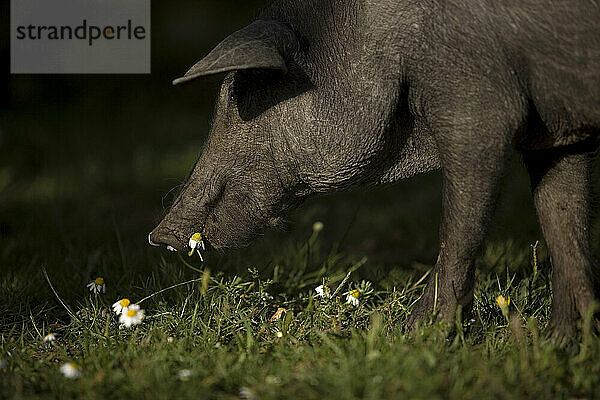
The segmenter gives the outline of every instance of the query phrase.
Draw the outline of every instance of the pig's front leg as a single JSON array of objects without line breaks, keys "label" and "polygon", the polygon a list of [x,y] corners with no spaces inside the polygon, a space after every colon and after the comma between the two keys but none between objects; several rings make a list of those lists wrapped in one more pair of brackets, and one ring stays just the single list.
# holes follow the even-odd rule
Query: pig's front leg
[{"label": "pig's front leg", "polygon": [[[501,111],[503,107],[494,107],[489,99],[482,99],[478,104],[467,103],[464,109],[449,111],[438,119],[438,129],[435,133],[443,172],[443,209],[440,230],[440,250],[436,264],[429,276],[425,291],[415,306],[407,322],[407,326],[410,330],[421,322],[426,322],[433,314],[435,319],[454,322],[459,304],[467,314],[472,306],[475,278],[474,261],[486,234],[490,218],[494,208],[499,182],[512,149],[510,142],[514,128],[509,122],[510,118]],[[466,103],[462,98],[452,103],[458,105]]]}]

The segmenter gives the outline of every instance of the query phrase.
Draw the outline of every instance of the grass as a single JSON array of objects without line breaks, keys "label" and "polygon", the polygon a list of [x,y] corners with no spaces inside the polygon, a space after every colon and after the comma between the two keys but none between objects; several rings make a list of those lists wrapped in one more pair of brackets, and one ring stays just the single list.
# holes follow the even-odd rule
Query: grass
[{"label": "grass", "polygon": [[[548,277],[550,269],[542,244],[536,251],[535,264],[531,245],[491,240],[480,260],[473,318],[457,319],[453,336],[446,325],[433,324],[414,334],[403,334],[402,323],[420,293],[428,265],[392,266],[403,261],[370,261],[359,249],[364,243],[348,241],[354,229],[346,225],[338,239],[328,240],[328,224],[322,232],[311,230],[310,213],[328,202],[317,199],[296,216],[298,230],[285,240],[267,236],[260,245],[231,255],[209,254],[202,265],[197,257],[181,259],[174,254],[125,241],[115,221],[101,223],[99,229],[114,229],[111,242],[78,242],[77,237],[42,239],[33,238],[28,256],[5,241],[1,250],[7,265],[0,280],[1,333],[0,355],[7,365],[0,371],[0,392],[4,398],[248,398],[265,399],[296,398],[518,398],[597,398],[600,381],[600,342],[586,327],[578,340],[564,347],[545,340],[543,329],[549,315],[551,288]],[[112,303],[125,295],[146,309],[145,322],[131,329],[119,328],[118,317],[109,310]],[[60,365],[71,360],[82,370],[82,377],[70,381],[59,373]],[[106,278],[107,294],[94,295],[84,286],[99,274]],[[338,293],[331,300],[315,297],[314,288],[325,280]],[[510,297],[510,324],[494,301],[499,294]],[[361,294],[358,308],[347,304],[343,293],[358,287]],[[279,306],[288,310],[278,321],[270,321]],[[58,339],[50,344],[41,339],[51,331]],[[52,286],[44,279],[42,265],[46,266]],[[184,369],[192,371],[189,377],[178,375]],[[185,262],[194,265],[200,272],[187,268]],[[60,304],[63,300],[73,314]]]}]

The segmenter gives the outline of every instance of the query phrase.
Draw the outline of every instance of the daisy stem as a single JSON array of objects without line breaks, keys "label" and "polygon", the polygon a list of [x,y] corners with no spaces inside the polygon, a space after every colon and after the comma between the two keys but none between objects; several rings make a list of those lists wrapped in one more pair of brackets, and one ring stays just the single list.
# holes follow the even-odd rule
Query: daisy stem
[{"label": "daisy stem", "polygon": [[184,265],[193,270],[197,272],[202,273],[203,271],[193,266],[184,260],[180,253],[178,252],[177,254],[179,258],[182,262]]},{"label": "daisy stem", "polygon": [[367,259],[368,258],[364,257],[356,263],[351,266],[350,269],[345,277],[335,290],[331,297],[334,298],[337,293],[341,290],[348,280],[351,274],[359,268],[366,263]]},{"label": "daisy stem", "polygon": [[39,337],[44,338],[44,336],[38,329],[35,323],[35,321],[32,313],[30,309],[30,319],[34,328],[37,333]]},{"label": "daisy stem", "polygon": [[61,305],[65,308],[70,317],[76,321],[80,324],[82,324],[81,320],[75,315],[69,307],[65,304],[56,291],[54,287],[51,282],[47,272],[45,266],[42,266],[42,271],[44,275],[46,280],[55,296],[59,301]]},{"label": "daisy stem", "polygon": [[438,294],[438,274],[436,271],[435,278],[434,296],[433,313],[435,314],[437,306]]},{"label": "daisy stem", "polygon": [[333,297],[337,296],[336,295],[346,283],[348,280],[350,276],[353,271],[351,270],[350,270],[342,281],[338,286],[334,292],[332,296]]},{"label": "daisy stem", "polygon": [[195,282],[201,281],[203,279],[201,278],[197,278],[188,281],[179,283],[160,290],[154,293],[143,298],[134,304],[139,304],[148,299],[156,295],[168,290],[172,289],[176,287]]},{"label": "daisy stem", "polygon": [[106,316],[104,331],[104,335],[108,338],[110,335],[110,312],[108,312],[107,311]]},{"label": "daisy stem", "polygon": [[47,272],[45,266],[42,265],[42,271],[53,293],[60,303],[65,309],[71,318],[77,322],[77,323],[91,334],[102,338],[107,339],[106,337],[91,330],[89,327],[82,323],[82,322],[64,302],[60,297],[51,282]]}]

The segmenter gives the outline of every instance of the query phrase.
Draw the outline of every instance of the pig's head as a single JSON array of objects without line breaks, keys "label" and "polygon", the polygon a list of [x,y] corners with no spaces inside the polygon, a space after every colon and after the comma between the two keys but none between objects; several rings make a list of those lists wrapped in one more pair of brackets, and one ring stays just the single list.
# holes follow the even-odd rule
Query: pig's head
[{"label": "pig's head", "polygon": [[299,43],[293,32],[281,23],[258,21],[230,36],[174,83],[184,83],[205,75],[227,72],[217,102],[209,139],[181,191],[167,215],[149,235],[150,244],[168,245],[178,250],[185,250],[189,237],[199,231],[213,248],[239,247],[245,245],[265,227],[278,225],[286,210],[299,202],[306,192],[299,175],[291,143],[286,141],[287,132],[281,127],[291,122],[283,118],[292,100],[311,88],[310,79],[294,64],[293,55],[299,48]]},{"label": "pig's head", "polygon": [[[339,189],[360,182],[381,180],[401,154],[390,129],[397,117],[396,111],[398,79],[379,78],[378,54],[373,55],[373,60],[356,65],[339,55],[349,53],[354,43],[338,36],[334,41],[322,36],[328,34],[339,34],[340,30],[323,28],[324,21],[315,22],[314,36],[300,35],[288,24],[272,20],[258,20],[227,38],[174,83],[184,83],[209,74],[226,73],[217,103],[210,135],[204,149],[169,212],[148,237],[150,244],[170,246],[180,251],[185,250],[191,234],[199,231],[213,248],[226,248],[244,246],[267,226],[278,225],[287,210],[296,205],[309,194]],[[372,55],[364,53],[362,44],[357,41],[355,47],[362,58]],[[360,65],[368,65],[369,70],[360,69]]]}]

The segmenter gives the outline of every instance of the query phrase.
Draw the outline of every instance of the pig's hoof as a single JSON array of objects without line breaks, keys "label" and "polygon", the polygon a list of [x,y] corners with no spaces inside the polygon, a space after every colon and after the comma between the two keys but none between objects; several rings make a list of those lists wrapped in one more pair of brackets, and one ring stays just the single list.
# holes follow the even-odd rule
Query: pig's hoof
[{"label": "pig's hoof", "polygon": [[419,306],[420,302],[418,302],[413,310],[406,320],[402,329],[406,332],[412,332],[416,331],[421,328],[432,323],[437,319],[437,315],[433,313],[431,308],[427,307],[427,308]]},{"label": "pig's hoof", "polygon": [[468,318],[472,310],[473,298],[473,287],[460,287],[458,291],[453,280],[447,279],[440,282],[451,282],[451,286],[439,286],[436,290],[436,285],[430,282],[425,289],[424,293],[415,305],[405,324],[405,331],[413,331],[420,326],[430,323],[437,322],[444,322],[454,326],[457,319],[457,314],[460,308],[462,320]]},{"label": "pig's hoof", "polygon": [[451,326],[452,326],[456,320],[457,313],[459,306],[458,302],[450,300],[441,302],[439,298],[435,303],[433,297],[427,296],[424,294],[417,302],[411,313],[405,323],[404,328],[408,332],[413,331],[425,325],[436,322],[444,322]]},{"label": "pig's hoof", "polygon": [[577,322],[572,320],[563,320],[553,319],[552,317],[547,326],[546,333],[547,340],[552,343],[562,346],[566,345],[573,341],[577,334],[578,329],[577,326]]},{"label": "pig's hoof", "polygon": [[599,307],[592,290],[588,290],[582,290],[576,293],[570,292],[567,294],[554,294],[554,301],[550,319],[546,328],[546,335],[552,342],[563,345],[571,342],[578,337],[580,329],[584,335],[590,333],[598,333],[600,328],[599,315]]},{"label": "pig's hoof", "polygon": [[546,328],[546,336],[549,341],[560,346],[571,344],[579,338],[580,338],[580,330],[583,335],[590,334],[600,334],[600,321],[597,316],[582,316],[577,313],[569,316],[553,313]]}]

